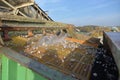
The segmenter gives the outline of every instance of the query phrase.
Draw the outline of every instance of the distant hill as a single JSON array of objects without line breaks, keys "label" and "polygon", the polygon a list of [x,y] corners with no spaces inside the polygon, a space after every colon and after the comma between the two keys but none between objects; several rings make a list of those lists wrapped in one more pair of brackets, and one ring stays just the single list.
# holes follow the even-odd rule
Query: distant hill
[{"label": "distant hill", "polygon": [[120,26],[118,26],[117,27],[120,31]]},{"label": "distant hill", "polygon": [[103,31],[108,32],[112,31],[111,30],[111,27],[106,27],[100,26],[88,25],[86,26],[81,27],[77,27],[75,28],[79,29],[80,33],[81,32],[89,33],[89,36],[96,37],[102,36],[103,32]]}]

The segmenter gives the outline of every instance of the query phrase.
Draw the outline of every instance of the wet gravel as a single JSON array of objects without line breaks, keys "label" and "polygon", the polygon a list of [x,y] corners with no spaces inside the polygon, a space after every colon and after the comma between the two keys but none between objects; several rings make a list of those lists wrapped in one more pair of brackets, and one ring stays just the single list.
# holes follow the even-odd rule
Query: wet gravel
[{"label": "wet gravel", "polygon": [[113,58],[112,54],[104,49],[102,45],[101,44],[97,50],[95,60],[93,65],[91,74],[90,79],[91,80],[118,80],[118,75],[119,77],[118,73],[118,69]]}]

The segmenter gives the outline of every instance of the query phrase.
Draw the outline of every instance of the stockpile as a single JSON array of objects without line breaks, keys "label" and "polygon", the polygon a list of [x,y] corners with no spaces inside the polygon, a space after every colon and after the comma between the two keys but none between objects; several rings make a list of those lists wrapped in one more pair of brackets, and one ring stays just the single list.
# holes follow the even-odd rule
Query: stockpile
[{"label": "stockpile", "polygon": [[99,46],[96,53],[95,58],[94,64],[92,68],[91,75],[91,76],[90,80],[118,80],[119,74],[117,66],[111,53],[109,52],[111,51],[107,51],[107,50],[102,47],[104,46]]}]

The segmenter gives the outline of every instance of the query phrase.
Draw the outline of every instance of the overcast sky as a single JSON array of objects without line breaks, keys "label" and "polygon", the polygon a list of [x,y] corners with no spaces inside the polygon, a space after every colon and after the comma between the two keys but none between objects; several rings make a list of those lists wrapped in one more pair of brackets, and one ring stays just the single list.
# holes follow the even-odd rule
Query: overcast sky
[{"label": "overcast sky", "polygon": [[35,1],[44,11],[48,11],[48,15],[55,21],[60,22],[73,24],[78,26],[85,25],[93,25],[110,26],[115,26],[120,25],[120,0],[35,0]]}]

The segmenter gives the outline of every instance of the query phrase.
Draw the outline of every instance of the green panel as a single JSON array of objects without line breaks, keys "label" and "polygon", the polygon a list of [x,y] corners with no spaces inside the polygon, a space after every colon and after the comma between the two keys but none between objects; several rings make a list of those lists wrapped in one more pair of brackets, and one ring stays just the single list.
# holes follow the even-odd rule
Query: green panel
[{"label": "green panel", "polygon": [[21,66],[21,65],[16,63],[17,65],[17,80],[26,80],[26,72],[27,72],[25,67]]},{"label": "green panel", "polygon": [[0,80],[2,80],[2,70],[1,67],[2,69],[1,65],[2,67],[1,63],[2,59],[1,60],[2,56],[0,53]]},{"label": "green panel", "polygon": [[8,58],[7,58],[4,56],[2,56],[2,80],[9,80],[8,72],[9,74],[8,70],[9,72],[9,62]]},{"label": "green panel", "polygon": [[47,80],[47,79],[43,77],[40,75],[39,75],[31,70],[29,69],[27,69],[27,79],[25,80]]},{"label": "green panel", "polygon": [[[29,69],[26,70],[31,73],[29,73],[30,75],[28,77],[31,75],[33,76],[33,80],[47,80],[47,79],[43,77],[40,75],[39,75],[31,70]],[[28,80],[29,80],[29,79],[28,78]]]},{"label": "green panel", "polygon": [[33,71],[27,68],[12,60],[4,56],[2,58],[2,80],[47,80],[47,79]]},{"label": "green panel", "polygon": [[9,59],[9,80],[17,80],[17,66],[16,62],[13,61]]},{"label": "green panel", "polygon": [[28,69],[27,68],[26,79],[27,80],[34,80],[34,75],[32,71]]}]

